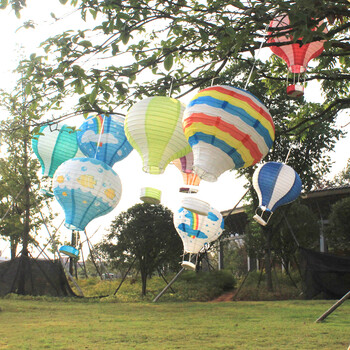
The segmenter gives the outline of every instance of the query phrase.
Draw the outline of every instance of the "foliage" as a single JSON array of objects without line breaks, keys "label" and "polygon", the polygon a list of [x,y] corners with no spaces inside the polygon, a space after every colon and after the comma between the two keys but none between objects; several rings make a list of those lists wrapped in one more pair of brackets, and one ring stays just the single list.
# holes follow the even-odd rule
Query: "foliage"
[{"label": "foliage", "polygon": [[219,271],[199,272],[187,271],[182,274],[180,279],[174,287],[181,293],[181,297],[189,301],[206,301],[211,300],[216,297],[222,294],[223,292],[233,290],[236,284],[233,276],[231,272],[227,270],[221,270]]},{"label": "foliage", "polygon": [[345,198],[332,205],[331,211],[329,217],[329,224],[327,227],[326,232],[327,242],[332,250],[349,251],[350,243],[350,224],[349,220],[350,214],[350,198]]},{"label": "foliage", "polygon": [[[177,280],[165,294],[161,297],[160,301],[209,301],[229,290],[233,290],[236,284],[233,275],[228,271],[223,270],[221,271],[209,271],[196,273],[192,271],[184,271]],[[121,281],[120,279],[104,280],[100,280],[96,278],[83,279],[79,280],[79,284],[83,291],[85,296],[90,297],[108,296],[105,301],[127,302],[152,301],[166,285],[165,281],[159,276],[154,275],[148,282],[148,291],[146,296],[140,293],[142,282],[141,278],[132,278],[128,277],[122,284],[116,295],[113,295]],[[165,276],[166,280],[169,281],[174,277],[173,273]]]},{"label": "foliage", "polygon": [[[36,95],[36,101],[44,103],[50,99],[52,106],[59,107],[65,97],[76,94],[80,96],[77,108],[78,113],[95,112],[117,112],[128,107],[144,96],[168,94],[171,84],[173,93],[180,97],[199,87],[207,86],[233,63],[246,62],[249,71],[253,61],[248,57],[264,43],[264,47],[272,45],[266,42],[266,31],[268,23],[278,14],[288,12],[292,28],[290,32],[294,39],[305,43],[315,40],[326,39],[326,52],[319,58],[319,67],[311,68],[306,81],[319,80],[325,93],[325,103],[308,115],[296,116],[297,122],[309,127],[319,120],[334,119],[338,111],[348,107],[350,101],[348,97],[349,55],[348,35],[349,31],[349,8],[346,0],[333,0],[331,6],[323,2],[311,3],[300,0],[287,2],[281,0],[259,1],[196,1],[151,1],[147,0],[113,1],[72,0],[70,3],[81,11],[81,18],[90,29],[64,32],[48,39],[42,45],[48,56],[32,55],[21,63],[27,79],[26,89]],[[272,87],[274,83],[284,81],[287,74],[285,67],[279,60],[273,59],[268,67],[257,66],[257,70],[252,78],[262,77],[271,83],[271,96],[277,89]],[[313,30],[317,20],[328,20],[328,33],[323,33],[321,28]],[[92,57],[99,65],[91,65]]]},{"label": "foliage", "polygon": [[182,248],[182,242],[175,229],[173,223],[173,215],[171,211],[161,205],[152,205],[144,203],[135,205],[119,215],[111,224],[110,232],[104,241],[100,244],[99,249],[107,255],[117,268],[119,264],[131,264],[134,259],[136,259],[143,283],[142,290],[144,296],[146,293],[146,282],[147,276],[151,276],[158,269],[166,270],[168,267],[178,269]]},{"label": "foliage", "polygon": [[245,301],[249,300],[253,301],[270,300],[289,300],[302,299],[303,297],[301,293],[302,287],[300,275],[297,271],[292,271],[289,276],[283,273],[278,269],[277,272],[275,268],[273,276],[273,284],[277,287],[272,291],[268,291],[266,287],[266,273],[263,271],[253,271],[249,272],[248,276],[243,276],[237,281],[237,285],[242,287],[240,291],[236,293],[234,299],[238,301]]},{"label": "foliage", "polygon": [[29,241],[34,242],[33,238],[36,234],[36,230],[41,226],[42,222],[39,212],[43,205],[43,198],[39,194],[39,179],[37,174],[39,167],[39,162],[33,158],[33,154],[30,147],[31,133],[30,134],[31,108],[27,105],[26,96],[20,87],[11,94],[3,92],[0,95],[0,104],[4,109],[3,113],[8,116],[4,120],[0,122],[2,146],[3,150],[0,160],[0,216],[2,219],[0,222],[0,235],[8,238],[11,243],[11,257],[15,256],[18,243],[22,243],[25,252]]},{"label": "foliage", "polygon": [[334,181],[335,185],[341,186],[350,184],[350,160],[349,158],[346,166],[340,173],[336,175],[333,181]]}]

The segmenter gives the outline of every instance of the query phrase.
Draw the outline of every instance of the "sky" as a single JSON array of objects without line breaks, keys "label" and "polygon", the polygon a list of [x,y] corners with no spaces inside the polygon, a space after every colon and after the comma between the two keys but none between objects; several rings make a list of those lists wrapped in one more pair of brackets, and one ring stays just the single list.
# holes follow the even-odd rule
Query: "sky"
[{"label": "sky", "polygon": [[[86,25],[81,20],[78,12],[66,6],[59,5],[59,1],[35,0],[29,0],[28,7],[21,12],[21,19],[17,19],[11,9],[0,10],[0,28],[2,35],[0,39],[2,54],[0,58],[0,88],[11,91],[11,87],[15,85],[16,77],[10,72],[16,67],[18,59],[38,50],[39,44],[49,36],[68,29],[83,29]],[[140,203],[140,188],[146,186],[156,187],[162,190],[162,204],[174,211],[180,207],[181,200],[185,195],[178,191],[182,184],[182,177],[180,171],[172,164],[168,165],[163,175],[150,175],[141,171],[142,165],[140,157],[134,149],[127,158],[117,163],[113,167],[121,179],[123,190],[121,199],[118,205],[110,214],[92,221],[87,227],[88,236],[94,235],[91,242],[97,243],[109,227],[111,220],[121,212],[126,210],[136,203]],[[202,181],[199,187],[199,192],[194,196],[209,203],[213,207],[220,211],[230,209],[235,206],[246,190],[244,187],[246,180],[237,177],[236,171],[228,171],[219,177],[218,181],[214,183]],[[348,152],[350,144],[350,137],[337,142],[332,157],[335,162],[331,176],[345,168],[349,156]],[[311,83],[305,90],[305,98],[309,101],[319,101],[322,97],[316,83]],[[344,126],[343,131],[350,131],[348,115],[344,113],[338,120],[338,125]],[[55,223],[57,225],[65,218],[58,203],[53,203],[52,207],[59,215]],[[26,20],[33,20],[35,24],[35,29],[25,29],[20,27]],[[78,126],[84,121],[83,117],[75,117],[73,121],[68,121],[67,124]],[[259,58],[269,57],[270,49],[264,48],[259,53]],[[68,241],[70,236],[70,230],[63,228],[59,231]],[[0,251],[7,251],[6,246],[0,239]],[[54,12],[57,18],[64,18],[58,22],[51,17],[50,12]],[[191,96],[180,100],[185,104],[190,100]],[[42,232],[42,236],[45,241],[46,232]]]}]

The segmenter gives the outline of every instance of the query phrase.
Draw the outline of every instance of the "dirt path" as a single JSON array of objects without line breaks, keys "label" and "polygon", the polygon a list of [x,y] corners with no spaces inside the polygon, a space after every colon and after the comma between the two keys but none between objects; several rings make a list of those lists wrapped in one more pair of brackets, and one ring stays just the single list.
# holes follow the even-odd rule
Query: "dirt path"
[{"label": "dirt path", "polygon": [[214,299],[210,302],[223,302],[232,301],[235,294],[235,291],[231,291],[227,292],[221,295],[215,299]]}]

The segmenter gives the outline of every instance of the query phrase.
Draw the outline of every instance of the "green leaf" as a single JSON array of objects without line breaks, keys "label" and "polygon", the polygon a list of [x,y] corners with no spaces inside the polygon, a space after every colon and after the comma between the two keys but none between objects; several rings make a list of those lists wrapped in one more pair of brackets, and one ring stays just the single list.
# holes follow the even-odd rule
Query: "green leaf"
[{"label": "green leaf", "polygon": [[173,64],[173,56],[172,54],[168,54],[164,61],[164,68],[168,71],[172,68]]},{"label": "green leaf", "polygon": [[25,87],[25,94],[28,95],[31,93],[32,87],[30,83],[28,83]]},{"label": "green leaf", "polygon": [[95,87],[89,96],[89,101],[92,105],[96,100],[98,92],[98,87]]},{"label": "green leaf", "polygon": [[92,45],[92,43],[91,42],[87,40],[82,40],[84,41],[80,41],[78,44],[86,48],[91,47]]},{"label": "green leaf", "polygon": [[122,32],[120,36],[121,39],[124,45],[126,45],[128,43],[130,36],[131,35],[127,32]]},{"label": "green leaf", "polygon": [[61,4],[65,5],[68,1],[69,0],[59,0]]},{"label": "green leaf", "polygon": [[5,9],[8,5],[8,0],[1,0],[0,3],[0,9]]},{"label": "green leaf", "polygon": [[96,11],[92,9],[89,10],[90,13],[93,17],[93,19],[96,19],[97,15],[97,11]]}]

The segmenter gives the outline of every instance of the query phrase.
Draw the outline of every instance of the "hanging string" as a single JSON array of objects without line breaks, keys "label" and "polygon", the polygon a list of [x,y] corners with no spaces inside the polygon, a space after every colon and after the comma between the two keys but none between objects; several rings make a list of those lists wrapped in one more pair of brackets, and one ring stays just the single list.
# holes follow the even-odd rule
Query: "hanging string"
[{"label": "hanging string", "polygon": [[173,88],[174,77],[172,77],[172,78],[169,90],[168,97],[171,97]]},{"label": "hanging string", "polygon": [[98,143],[97,144],[95,156],[94,158],[96,159],[98,151],[98,150],[100,146],[101,139],[104,127],[104,124],[106,115],[104,113],[103,118],[103,119],[100,132],[99,135]]},{"label": "hanging string", "polygon": [[[248,76],[244,89],[247,89],[247,87],[251,78],[253,71],[254,71],[257,59],[258,55],[259,56],[264,43],[265,43],[266,40],[262,40],[262,41],[258,50],[258,51],[257,55],[254,56],[253,65]],[[265,28],[264,33],[266,33],[268,29],[269,25],[268,23]],[[263,34],[264,38],[266,37],[266,34]]]}]

